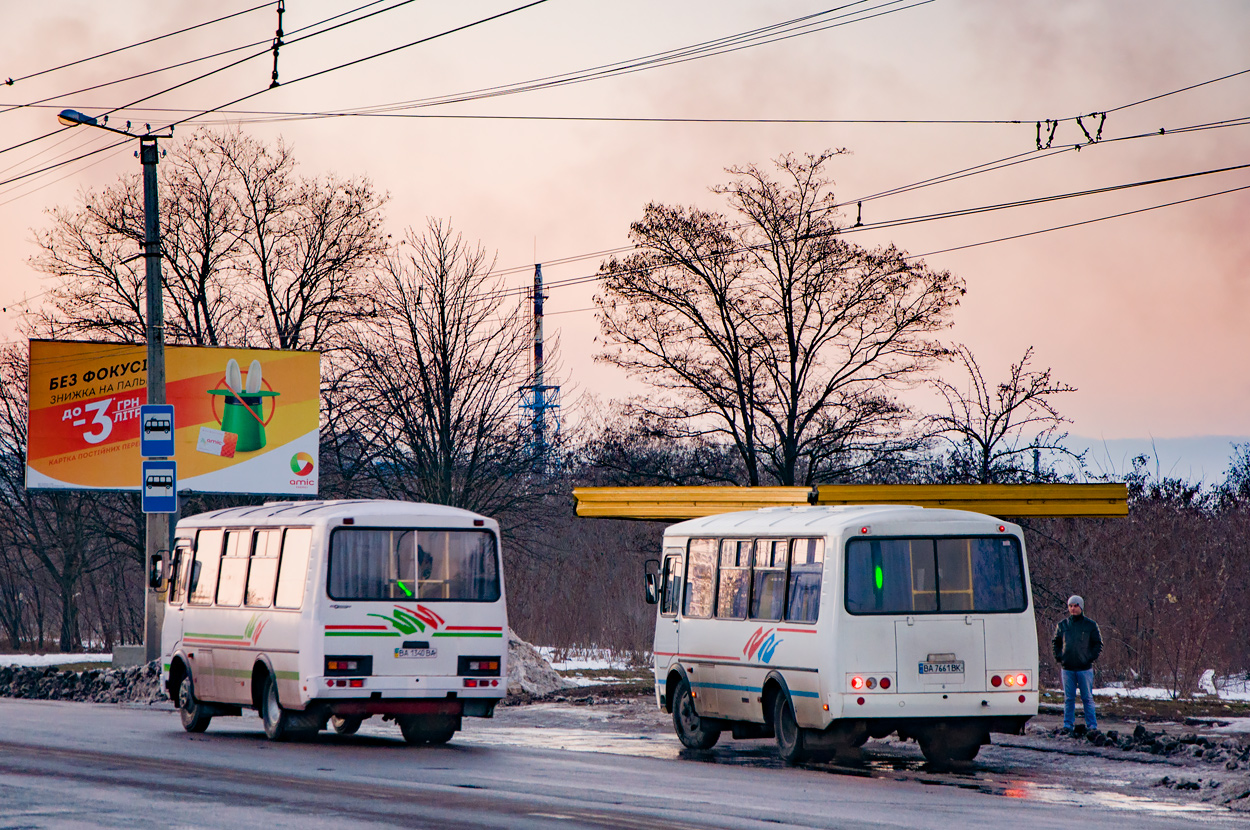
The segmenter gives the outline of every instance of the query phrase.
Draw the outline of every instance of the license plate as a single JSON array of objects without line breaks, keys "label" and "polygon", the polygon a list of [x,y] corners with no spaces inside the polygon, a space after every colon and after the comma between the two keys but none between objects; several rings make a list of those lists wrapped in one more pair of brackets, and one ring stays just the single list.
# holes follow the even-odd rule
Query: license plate
[{"label": "license plate", "polygon": [[419,659],[425,659],[437,657],[437,648],[395,648],[394,653],[396,658]]},{"label": "license plate", "polygon": [[922,675],[936,675],[963,674],[965,665],[964,661],[926,662],[919,662],[919,673]]}]

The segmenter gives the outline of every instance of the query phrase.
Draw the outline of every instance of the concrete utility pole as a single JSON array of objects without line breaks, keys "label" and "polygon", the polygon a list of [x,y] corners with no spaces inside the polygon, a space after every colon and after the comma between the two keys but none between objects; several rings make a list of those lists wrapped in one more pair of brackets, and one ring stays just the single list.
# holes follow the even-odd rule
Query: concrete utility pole
[{"label": "concrete utility pole", "polygon": [[[166,384],[159,214],[156,164],[159,160],[158,139],[171,137],[154,135],[149,131],[139,136],[109,126],[97,119],[74,110],[67,109],[58,114],[58,121],[68,126],[86,125],[133,138],[138,137],[140,142],[139,157],[143,167],[144,209],[145,230],[144,246],[147,328],[147,404],[164,404],[166,400]],[[160,551],[170,548],[170,513],[146,513],[146,529],[144,581],[145,585],[144,662],[158,660],[161,650],[161,628],[164,607],[156,590],[147,584],[154,557]]]},{"label": "concrete utility pole", "polygon": [[[146,135],[140,138],[140,159],[143,166],[145,233],[144,244],[147,327],[147,404],[162,404],[166,403],[166,384],[159,214],[156,165],[160,156],[156,136]],[[149,663],[159,658],[161,650],[161,631],[164,607],[156,590],[149,586],[145,588],[144,660]],[[146,513],[145,586],[157,552],[170,549],[170,513]]]}]

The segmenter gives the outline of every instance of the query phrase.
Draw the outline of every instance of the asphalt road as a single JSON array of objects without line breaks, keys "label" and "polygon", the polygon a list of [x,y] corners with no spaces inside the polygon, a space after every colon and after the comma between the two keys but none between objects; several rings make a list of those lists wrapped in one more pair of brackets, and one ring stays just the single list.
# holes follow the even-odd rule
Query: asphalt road
[{"label": "asphalt road", "polygon": [[987,748],[971,770],[945,775],[927,771],[912,745],[884,743],[871,749],[869,763],[855,769],[781,766],[767,742],[725,742],[710,753],[683,752],[658,714],[634,707],[531,706],[501,709],[494,720],[466,719],[465,731],[446,747],[407,747],[393,725],[369,721],[356,737],[323,734],[309,743],[274,744],[265,740],[257,717],[219,718],[204,735],[187,735],[170,709],[0,699],[0,829],[124,827],[285,828],[428,827],[449,828],[778,828],[979,828],[1080,826],[1090,828],[1250,827],[1249,817],[1204,802],[1141,794],[1141,781],[1162,771],[1132,772],[1095,755],[1048,753],[1026,745]]}]

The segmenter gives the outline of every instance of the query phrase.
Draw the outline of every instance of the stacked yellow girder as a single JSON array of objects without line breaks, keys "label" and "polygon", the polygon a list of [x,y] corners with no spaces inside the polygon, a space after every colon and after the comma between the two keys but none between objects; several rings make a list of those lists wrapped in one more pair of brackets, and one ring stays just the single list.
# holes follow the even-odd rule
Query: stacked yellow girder
[{"label": "stacked yellow girder", "polygon": [[669,520],[674,521],[729,512],[774,506],[821,505],[905,504],[965,510],[1005,517],[1034,517],[1049,516],[1114,517],[1127,515],[1127,487],[1123,484],[1075,484],[989,485],[972,484],[966,485],[819,485],[815,487],[742,487],[720,486],[679,487],[587,487],[574,489],[577,515],[587,517]]}]

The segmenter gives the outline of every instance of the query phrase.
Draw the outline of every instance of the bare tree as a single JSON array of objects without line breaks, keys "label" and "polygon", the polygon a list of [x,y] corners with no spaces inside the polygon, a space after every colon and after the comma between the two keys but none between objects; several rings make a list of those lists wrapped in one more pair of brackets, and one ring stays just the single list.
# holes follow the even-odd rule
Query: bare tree
[{"label": "bare tree", "polygon": [[[284,143],[271,148],[234,130],[221,133],[203,129],[175,148],[159,167],[163,294],[169,343],[315,349],[329,345],[339,328],[359,314],[368,276],[385,251],[381,209],[386,199],[365,179],[346,180],[330,175],[317,179],[297,176],[294,154]],[[145,338],[145,307],[142,251],[144,212],[138,176],[127,176],[101,193],[83,193],[78,209],[51,209],[51,228],[35,232],[40,253],[31,260],[34,268],[58,278],[46,306],[28,319],[28,328],[43,335],[139,342]]]},{"label": "bare tree", "polygon": [[[1034,348],[1027,348],[1021,360],[1011,365],[1007,380],[994,385],[987,380],[969,348],[962,344],[951,350],[952,357],[965,374],[966,384],[958,384],[939,378],[933,383],[946,402],[947,413],[930,416],[933,431],[950,443],[948,479],[981,483],[1020,483],[1058,477],[1048,460],[1055,455],[1065,455],[1080,462],[1084,456],[1062,446],[1067,434],[1059,429],[1067,420],[1061,416],[1052,402],[1053,396],[1076,391],[1075,387],[1052,379],[1051,369],[1035,370],[1029,367]],[[1048,462],[1043,468],[1040,460],[1042,452],[1047,454]]]},{"label": "bare tree", "polygon": [[930,366],[942,350],[929,336],[945,325],[964,288],[949,272],[932,270],[893,247],[869,250],[844,240],[838,233],[836,204],[823,168],[835,152],[797,158],[788,154],[775,161],[779,181],[754,165],[730,169],[736,180],[713,191],[725,196],[739,224],[719,213],[652,203],[631,227],[636,253],[602,265],[603,293],[596,297],[604,350],[598,357],[669,393],[658,400],[638,399],[633,406],[643,416],[665,424],[679,437],[708,437],[733,444],[743,461],[745,483],[809,484],[854,476],[915,443],[905,429],[910,413],[894,395]]},{"label": "bare tree", "polygon": [[519,389],[528,380],[527,322],[521,298],[511,299],[500,283],[490,277],[491,264],[482,246],[469,244],[444,221],[430,220],[423,234],[410,231],[380,277],[372,295],[378,309],[347,346],[353,399],[337,402],[345,424],[352,423],[358,444],[374,454],[366,465],[379,492],[388,495],[463,507],[514,522],[522,519],[520,508],[542,493],[530,473],[536,461],[530,437],[520,428]]}]

